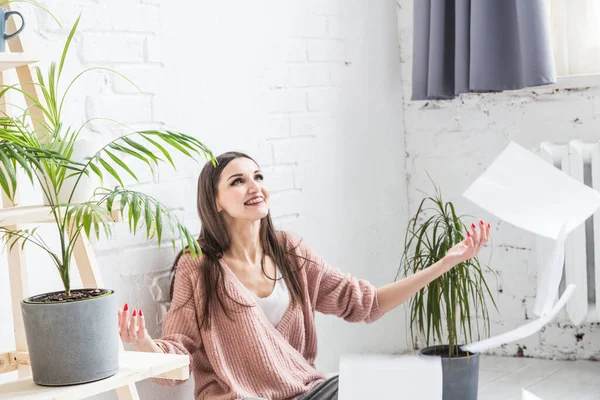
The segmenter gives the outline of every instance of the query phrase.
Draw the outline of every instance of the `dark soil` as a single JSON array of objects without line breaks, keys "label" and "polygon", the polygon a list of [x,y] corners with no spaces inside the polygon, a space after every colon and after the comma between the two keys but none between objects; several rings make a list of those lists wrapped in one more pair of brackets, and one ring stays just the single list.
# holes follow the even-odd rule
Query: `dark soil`
[{"label": "dark soil", "polygon": [[67,296],[65,291],[48,293],[31,297],[25,301],[29,303],[58,303],[71,302],[85,300],[106,295],[112,292],[111,290],[103,289],[79,289],[75,290],[71,290],[70,296]]},{"label": "dark soil", "polygon": [[[449,358],[449,346],[436,346],[431,348],[430,348],[423,352],[423,354],[431,356],[439,356],[443,358]],[[475,354],[468,352],[463,351],[457,346],[452,354],[452,358],[459,357],[463,357],[472,356]]]}]

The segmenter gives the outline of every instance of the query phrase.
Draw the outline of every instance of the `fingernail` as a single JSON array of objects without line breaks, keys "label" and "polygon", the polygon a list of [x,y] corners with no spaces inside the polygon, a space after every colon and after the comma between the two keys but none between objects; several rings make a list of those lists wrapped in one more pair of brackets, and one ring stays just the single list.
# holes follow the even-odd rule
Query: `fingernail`
[{"label": "fingernail", "polygon": [[484,225],[484,224],[483,220],[480,220],[480,224],[483,225]]},{"label": "fingernail", "polygon": [[469,232],[467,232],[467,236],[470,237],[471,235],[471,233]]},{"label": "fingernail", "polygon": [[134,310],[132,316],[136,316],[137,314],[136,315],[136,310]]},{"label": "fingernail", "polygon": [[491,224],[489,222],[487,226],[489,228],[491,228]]},{"label": "fingernail", "polygon": [[128,311],[129,307],[128,309],[128,305],[127,302],[124,306],[123,310],[126,311]]},{"label": "fingernail", "polygon": [[475,229],[476,227],[476,226],[473,222],[472,224],[472,228]]},{"label": "fingernail", "polygon": [[139,316],[143,316],[142,310],[139,310]]}]

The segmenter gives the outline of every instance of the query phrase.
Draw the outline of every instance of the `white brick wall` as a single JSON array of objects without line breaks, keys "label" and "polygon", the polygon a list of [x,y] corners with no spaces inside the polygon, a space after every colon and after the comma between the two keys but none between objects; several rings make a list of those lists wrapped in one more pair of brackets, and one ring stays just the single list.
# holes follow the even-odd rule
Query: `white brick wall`
[{"label": "white brick wall", "polygon": [[305,87],[326,86],[330,83],[329,72],[325,66],[317,64],[308,64],[304,63],[299,65],[289,65],[284,82],[285,87]]},{"label": "white brick wall", "polygon": [[113,33],[109,35],[90,33],[84,35],[82,49],[80,53],[81,59],[84,63],[89,64],[122,63],[140,63],[144,61],[144,48],[146,40],[144,37],[132,37],[128,35],[120,33]]},{"label": "white brick wall", "polygon": [[307,43],[308,60],[313,61],[345,61],[346,55],[344,40],[322,39],[309,39]]},{"label": "white brick wall", "polygon": [[[495,227],[492,240],[482,259],[487,261],[491,253],[490,265],[499,272],[501,289],[494,292],[500,309],[500,315],[491,309],[492,333],[497,334],[518,326],[535,317],[531,311],[535,297],[536,277],[535,254],[535,237],[507,224],[503,224],[463,199],[461,195],[466,188],[500,152],[512,140],[535,152],[542,141],[566,142],[573,139],[598,140],[598,126],[600,89],[568,90],[555,90],[541,88],[498,94],[466,95],[452,101],[410,102],[410,78],[412,63],[412,0],[398,0],[398,30],[401,49],[406,134],[407,174],[410,214],[414,213],[422,195],[417,190],[433,191],[425,171],[429,172],[444,194],[446,199],[455,201],[460,213],[476,215],[491,221]],[[514,356],[521,353],[526,356],[553,358],[579,358],[600,359],[600,324],[588,324],[577,327],[566,324],[560,318],[539,333],[521,341],[496,349],[492,353]],[[583,336],[578,341],[575,335]]]},{"label": "white brick wall", "polygon": [[278,89],[271,92],[271,105],[272,113],[276,114],[285,113],[306,111],[307,108],[306,91],[302,89]]}]

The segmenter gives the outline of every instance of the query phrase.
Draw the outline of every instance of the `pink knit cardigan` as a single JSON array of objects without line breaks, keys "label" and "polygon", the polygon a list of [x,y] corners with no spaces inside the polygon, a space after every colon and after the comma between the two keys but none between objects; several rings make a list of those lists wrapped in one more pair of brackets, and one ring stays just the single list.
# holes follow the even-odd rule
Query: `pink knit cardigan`
[{"label": "pink knit cardigan", "polygon": [[[195,399],[229,400],[251,397],[261,397],[272,400],[297,399],[324,380],[324,375],[315,369],[314,363],[317,353],[317,338],[315,326],[314,311],[336,315],[350,322],[365,321],[369,323],[381,317],[375,287],[366,281],[360,280],[331,267],[302,242],[290,236],[291,245],[296,248],[296,253],[312,261],[303,263],[301,258],[300,281],[306,298],[303,304],[291,304],[279,324],[274,327],[224,262],[220,262],[225,272],[225,286],[232,298],[251,307],[242,307],[223,294],[224,303],[231,308],[231,321],[220,308],[216,306],[210,330],[198,326],[198,321],[202,321],[202,287],[199,283],[199,260],[192,260],[191,256],[182,256],[179,262],[175,280],[174,295],[170,309],[165,319],[162,338],[155,341],[164,352],[190,355],[190,370],[195,380]],[[175,385],[183,381],[155,379],[160,384]]]}]

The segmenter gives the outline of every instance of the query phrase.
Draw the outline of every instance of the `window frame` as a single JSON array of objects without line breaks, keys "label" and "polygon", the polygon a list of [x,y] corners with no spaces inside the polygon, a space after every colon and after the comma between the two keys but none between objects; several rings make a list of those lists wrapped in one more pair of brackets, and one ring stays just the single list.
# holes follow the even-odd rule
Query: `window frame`
[{"label": "window frame", "polygon": [[587,74],[569,75],[557,76],[557,82],[546,86],[546,87],[556,89],[576,89],[596,87],[600,87],[600,71],[599,73]]}]

